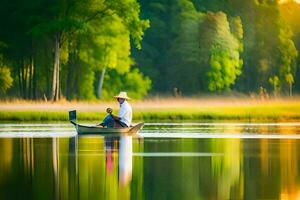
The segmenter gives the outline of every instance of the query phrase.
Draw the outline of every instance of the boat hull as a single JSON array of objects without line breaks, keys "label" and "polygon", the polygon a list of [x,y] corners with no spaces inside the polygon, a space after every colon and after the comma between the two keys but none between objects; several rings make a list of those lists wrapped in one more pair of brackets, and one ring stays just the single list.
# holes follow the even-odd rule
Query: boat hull
[{"label": "boat hull", "polygon": [[105,135],[132,135],[136,134],[143,128],[144,124],[145,123],[139,123],[131,127],[121,128],[104,128],[97,126],[91,126],[81,125],[73,121],[70,122],[75,126],[76,130],[79,135],[88,135],[92,134]]}]

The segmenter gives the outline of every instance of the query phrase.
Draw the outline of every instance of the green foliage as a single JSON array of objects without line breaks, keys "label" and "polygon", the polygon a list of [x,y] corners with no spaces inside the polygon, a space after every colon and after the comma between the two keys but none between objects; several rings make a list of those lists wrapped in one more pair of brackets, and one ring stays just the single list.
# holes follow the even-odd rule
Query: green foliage
[{"label": "green foliage", "polygon": [[230,29],[232,33],[237,39],[241,41],[243,38],[243,31],[244,33],[241,19],[238,15],[237,17],[234,17],[230,19]]},{"label": "green foliage", "polygon": [[[144,54],[134,54],[139,64],[149,66],[146,68],[141,68],[144,73],[149,74],[154,83],[153,89],[157,91],[172,91],[174,87],[178,88],[185,94],[192,94],[207,90],[218,91],[227,90],[235,83],[236,79],[241,72],[242,61],[239,54],[243,51],[243,29],[242,22],[240,17],[232,17],[229,25],[228,19],[224,13],[214,13],[210,12],[207,14],[200,12],[196,9],[193,2],[188,0],[174,0],[170,2],[164,1],[159,1],[155,3],[143,3],[146,7],[145,13],[150,16],[152,32],[145,36]],[[212,66],[210,65],[217,62],[223,66],[219,67],[225,72],[216,72],[216,65]],[[220,52],[221,55],[217,56],[215,52]],[[225,56],[222,62],[222,56]],[[223,70],[224,66],[228,68]],[[218,83],[221,79],[222,83]],[[153,41],[160,41],[158,43]],[[168,77],[163,79],[161,77]],[[209,72],[209,75],[205,75]],[[219,85],[219,87],[214,86]]]},{"label": "green foliage", "polygon": [[[150,22],[140,18],[140,8],[139,3],[135,0],[109,0],[105,1],[93,0],[66,1],[62,0],[55,1],[35,0],[25,4],[20,1],[16,1],[9,4],[3,5],[0,9],[0,26],[7,28],[0,30],[0,51],[3,52],[5,63],[11,63],[13,75],[18,80],[14,82],[15,94],[19,94],[24,98],[37,98],[52,97],[55,91],[55,97],[62,95],[67,97],[67,99],[95,99],[95,93],[94,86],[97,81],[94,75],[100,70],[107,68],[112,68],[116,70],[116,79],[126,73],[130,73],[130,68],[134,63],[131,57],[131,46],[130,41],[132,41],[136,48],[141,48],[141,42],[145,30],[150,26]],[[59,59],[55,59],[55,55],[59,55]],[[134,79],[137,73],[133,72]],[[142,95],[146,94],[141,89]],[[62,91],[57,92],[61,87]]]},{"label": "green foliage", "polygon": [[89,25],[89,31],[83,34],[82,38],[82,42],[80,44],[80,59],[90,64],[94,70],[100,70],[104,68],[115,68],[118,72],[123,73],[128,71],[133,62],[130,56],[130,49],[129,32],[123,24],[121,18],[115,15],[107,17],[105,21],[101,22],[97,21]]},{"label": "green foliage", "polygon": [[203,85],[201,81],[203,71],[199,57],[201,55],[199,50],[199,45],[202,41],[199,40],[200,29],[200,25],[204,18],[204,14],[197,12],[193,6],[191,2],[183,0],[178,2],[181,9],[177,17],[176,24],[173,25],[178,28],[173,32],[177,34],[172,44],[170,50],[167,54],[167,58],[168,60],[166,70],[166,77],[169,77],[164,81],[168,83],[168,85],[170,92],[175,87],[180,89],[185,94],[191,94],[200,90],[201,90]]},{"label": "green foliage", "polygon": [[298,56],[298,52],[292,39],[292,33],[290,29],[286,28],[285,29],[281,29],[279,36],[280,45],[279,48],[280,55],[279,60],[279,75],[281,80],[281,87],[286,88],[293,84],[294,80],[294,76],[296,71],[296,61]]},{"label": "green foliage", "polygon": [[[294,76],[299,75],[296,69],[297,50],[295,48],[295,41],[299,41],[299,34],[293,36],[286,24],[290,22],[294,31],[299,30],[297,20],[300,16],[293,14],[299,11],[298,4],[287,5],[286,17],[290,21],[284,21],[279,10],[286,5],[270,1],[240,0],[223,1],[213,0],[209,1],[201,0],[197,1],[185,0],[158,0],[156,1],[141,1],[142,13],[151,19],[151,28],[147,31],[143,42],[144,48],[142,52],[134,52],[137,63],[142,66],[141,70],[153,80],[153,92],[159,91],[168,92],[176,87],[183,91],[183,94],[192,94],[207,91],[220,91],[232,88],[242,92],[256,91],[262,86],[269,89],[269,77],[275,75],[280,78],[280,87],[285,90],[289,86],[285,79],[285,74],[290,73]],[[223,70],[224,66],[228,67],[228,70]],[[295,78],[295,86],[299,87]],[[292,15],[289,11],[293,10]]]},{"label": "green foliage", "polygon": [[141,49],[141,47],[140,43],[142,39],[144,34],[144,30],[145,30],[150,27],[150,22],[147,20],[141,20],[139,17],[140,7],[139,3],[135,0],[109,0],[111,1],[106,1],[105,4],[118,14],[117,15],[123,19],[122,21],[129,31],[132,39],[137,48]]},{"label": "green foliage", "polygon": [[[203,27],[206,27],[206,29],[202,29],[202,41],[205,40],[204,45],[201,45],[201,51],[206,53],[202,54],[209,57],[209,63],[205,62],[207,59],[207,57],[201,58],[208,67],[207,76],[207,86],[209,91],[216,91],[229,90],[231,85],[235,83],[237,76],[241,74],[242,61],[239,56],[240,45],[238,39],[241,40],[241,30],[235,32],[236,37],[230,32],[230,28],[229,23],[225,14],[220,12],[215,14],[210,12],[207,15],[206,19],[203,23]],[[242,28],[237,19],[236,21],[236,27]]]},{"label": "green foliage", "polygon": [[243,52],[243,38],[244,32],[242,22],[240,17],[238,16],[236,17],[230,18],[229,23],[230,21],[230,31],[233,35],[239,42],[239,52]]},{"label": "green foliage", "polygon": [[11,88],[12,84],[13,84],[13,80],[11,76],[11,74],[9,68],[8,68],[4,66],[0,66],[0,94],[5,94],[8,89]]},{"label": "green foliage", "polygon": [[118,76],[118,72],[115,70],[111,70],[107,73],[106,77],[106,81],[104,85],[104,93],[103,95],[105,99],[110,99],[121,91],[127,91],[128,95],[133,99],[140,99],[146,95],[148,95],[147,94],[151,87],[151,81],[148,77],[144,76],[143,75],[137,68],[135,68],[130,71],[120,76]]},{"label": "green foliage", "polygon": [[131,72],[126,74],[124,80],[125,83],[128,83],[123,86],[120,86],[121,90],[127,90],[133,99],[141,99],[145,96],[146,96],[151,87],[151,81],[148,77],[144,76],[143,75],[138,69],[139,68],[136,68],[131,71]]},{"label": "green foliage", "polygon": [[286,82],[290,85],[292,85],[294,82],[294,78],[292,74],[290,73],[288,74],[286,74],[285,79]]},{"label": "green foliage", "polygon": [[280,90],[280,78],[279,80],[278,76],[274,76],[269,78],[269,82],[272,86],[274,95],[276,96],[279,92]]},{"label": "green foliage", "polygon": [[208,87],[209,91],[216,91],[229,90],[231,85],[235,82],[237,76],[240,75],[241,71],[240,69],[241,65],[241,61],[237,58],[238,59],[232,59],[228,53],[229,52],[221,52],[219,49],[215,48],[217,49],[212,49],[210,63],[210,69],[207,73],[208,79]]},{"label": "green foliage", "polygon": [[[171,93],[176,86],[184,95],[191,95],[209,91],[214,92],[227,91],[232,89],[243,92],[256,91],[261,87],[274,91],[274,85],[269,82],[270,77],[278,77],[278,92],[291,93],[293,86],[297,92],[300,87],[299,80],[300,76],[298,50],[300,46],[299,19],[299,5],[294,3],[280,4],[276,1],[238,0],[223,1],[215,0],[150,0],[89,0],[67,1],[59,0],[55,1],[35,0],[25,3],[18,0],[12,2],[4,1],[0,9],[0,27],[6,27],[0,30],[0,51],[3,66],[8,66],[14,81],[11,86],[9,94],[27,99],[39,99],[51,96],[55,71],[53,66],[55,53],[59,52],[60,70],[59,86],[62,90],[59,94],[70,99],[94,99],[102,87],[95,88],[100,79],[99,75],[104,68],[108,72],[104,79],[104,93],[107,97],[121,90],[135,90],[138,99],[146,95],[150,87],[150,82],[142,83],[143,77],[151,78],[151,93]],[[139,86],[133,89],[133,85],[124,86],[125,76],[128,82],[137,81]],[[139,73],[131,68],[139,65]],[[108,85],[115,90],[108,92]],[[54,48],[59,42],[59,50]]]},{"label": "green foliage", "polygon": [[77,72],[82,75],[80,76],[79,81],[78,89],[78,93],[73,93],[73,98],[81,100],[94,100],[95,98],[95,94],[93,89],[94,77],[94,72],[87,64],[83,64],[81,65]]}]

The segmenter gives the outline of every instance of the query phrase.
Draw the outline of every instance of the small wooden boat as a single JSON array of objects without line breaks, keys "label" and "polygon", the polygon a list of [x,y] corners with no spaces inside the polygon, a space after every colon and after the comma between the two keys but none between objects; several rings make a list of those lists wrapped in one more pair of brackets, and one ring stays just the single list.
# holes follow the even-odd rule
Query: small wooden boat
[{"label": "small wooden boat", "polygon": [[94,134],[113,135],[134,135],[136,134],[143,128],[144,124],[143,122],[130,127],[118,128],[103,128],[99,126],[96,125],[92,126],[83,125],[76,123],[76,110],[74,110],[69,112],[69,119],[71,123],[75,126],[76,130],[79,135],[90,134]]}]

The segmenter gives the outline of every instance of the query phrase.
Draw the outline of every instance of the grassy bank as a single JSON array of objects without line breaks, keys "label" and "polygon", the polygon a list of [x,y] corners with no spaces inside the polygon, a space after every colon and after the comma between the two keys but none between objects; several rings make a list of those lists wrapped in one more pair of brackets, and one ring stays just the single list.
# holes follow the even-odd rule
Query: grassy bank
[{"label": "grassy bank", "polygon": [[[299,99],[286,99],[262,101],[258,100],[238,99],[230,99],[214,99],[153,99],[148,101],[136,102],[131,102],[134,112],[134,121],[159,121],[166,120],[168,121],[183,120],[195,121],[200,120],[228,120],[251,121],[296,121],[300,120],[300,103]],[[68,121],[68,111],[74,109],[78,110],[78,119],[81,121],[99,121],[106,115],[105,110],[106,107],[113,107],[115,113],[117,113],[117,102],[61,102],[57,103],[33,102],[0,102],[0,121]]]}]

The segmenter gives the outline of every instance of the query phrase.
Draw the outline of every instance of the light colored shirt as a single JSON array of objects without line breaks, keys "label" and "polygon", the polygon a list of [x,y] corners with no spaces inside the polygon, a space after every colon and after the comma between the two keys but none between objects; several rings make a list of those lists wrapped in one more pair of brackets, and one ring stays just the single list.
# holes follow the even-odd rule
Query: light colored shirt
[{"label": "light colored shirt", "polygon": [[131,125],[132,121],[132,109],[129,103],[125,100],[121,105],[120,103],[120,108],[118,116],[119,117],[121,122],[125,123],[128,127]]}]

